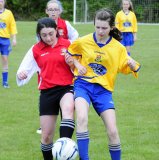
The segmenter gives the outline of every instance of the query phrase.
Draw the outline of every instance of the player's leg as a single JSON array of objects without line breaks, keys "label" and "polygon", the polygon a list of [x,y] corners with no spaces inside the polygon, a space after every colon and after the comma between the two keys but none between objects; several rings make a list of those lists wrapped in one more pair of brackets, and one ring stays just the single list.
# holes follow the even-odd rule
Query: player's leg
[{"label": "player's leg", "polygon": [[40,95],[39,102],[40,100],[39,105],[40,123],[41,129],[42,127],[41,142],[41,150],[43,154],[44,160],[52,160],[53,158],[52,153],[53,139],[55,131],[57,116],[59,114],[59,110],[60,106],[58,104],[57,98],[55,97],[58,97],[58,93],[56,89],[57,88],[53,88],[49,89],[41,90]]},{"label": "player's leg", "polygon": [[107,130],[108,137],[109,143],[109,150],[111,157],[112,160],[120,160],[121,158],[121,149],[120,140],[117,127],[116,124],[116,119],[115,110],[113,109],[108,109],[101,113],[101,117]]},{"label": "player's leg", "polygon": [[9,88],[8,81],[8,57],[11,50],[10,41],[11,40],[4,38],[6,39],[1,38],[0,40],[1,44],[0,46],[1,48],[2,62],[2,84],[4,88]]},{"label": "player's leg", "polygon": [[8,81],[8,55],[2,55],[2,86],[5,88],[9,88]]},{"label": "player's leg", "polygon": [[42,115],[44,116],[40,116],[40,124],[42,129],[41,140],[41,150],[43,154],[44,160],[53,160],[52,152],[53,140],[54,135],[55,131],[57,117],[55,114],[54,116],[48,115]]},{"label": "player's leg", "polygon": [[76,134],[78,147],[80,159],[83,160],[89,160],[88,149],[89,151],[89,140],[88,123],[88,117],[89,105],[87,101],[83,98],[81,97],[79,97],[75,99],[75,107],[77,119],[77,129]]},{"label": "player's leg", "polygon": [[126,35],[125,40],[125,45],[127,52],[130,57],[131,53],[130,50],[131,52],[131,46],[135,45],[134,44],[134,37],[132,33],[130,32],[129,31]]},{"label": "player's leg", "polygon": [[75,126],[74,117],[74,100],[73,93],[73,89],[72,87],[72,91],[71,93],[68,89],[66,92],[63,97],[62,97],[60,101],[61,115],[60,133],[60,137],[65,137],[72,138],[72,137],[74,130]]}]

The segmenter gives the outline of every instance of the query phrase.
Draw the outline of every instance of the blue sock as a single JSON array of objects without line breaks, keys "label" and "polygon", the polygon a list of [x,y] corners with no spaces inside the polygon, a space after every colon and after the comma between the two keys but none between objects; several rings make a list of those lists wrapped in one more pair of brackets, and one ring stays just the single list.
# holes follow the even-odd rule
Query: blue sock
[{"label": "blue sock", "polygon": [[2,78],[3,84],[6,83],[8,83],[8,72],[2,72]]},{"label": "blue sock", "polygon": [[89,142],[89,133],[87,132],[83,132],[81,133],[76,133],[78,147],[80,160],[89,160],[88,152]]},{"label": "blue sock", "polygon": [[121,160],[121,145],[119,144],[115,144],[117,145],[109,145],[109,151],[111,156],[111,160]]}]

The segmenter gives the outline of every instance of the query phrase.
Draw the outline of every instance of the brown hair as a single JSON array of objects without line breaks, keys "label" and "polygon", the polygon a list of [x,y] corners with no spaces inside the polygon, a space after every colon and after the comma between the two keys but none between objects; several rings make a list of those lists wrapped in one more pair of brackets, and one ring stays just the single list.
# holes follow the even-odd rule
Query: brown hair
[{"label": "brown hair", "polygon": [[106,8],[102,8],[104,9],[101,9],[97,11],[96,12],[94,18],[94,24],[95,26],[95,21],[97,20],[106,21],[108,22],[111,28],[114,28],[110,31],[109,35],[113,37],[117,40],[119,41],[123,38],[121,38],[121,33],[115,26],[115,17],[113,13],[110,9]]}]

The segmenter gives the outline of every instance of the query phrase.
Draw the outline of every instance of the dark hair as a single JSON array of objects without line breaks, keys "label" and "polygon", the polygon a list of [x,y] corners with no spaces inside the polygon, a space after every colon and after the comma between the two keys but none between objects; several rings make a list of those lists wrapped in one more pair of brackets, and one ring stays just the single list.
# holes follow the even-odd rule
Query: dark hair
[{"label": "dark hair", "polygon": [[95,26],[95,21],[98,20],[105,21],[109,22],[110,27],[114,29],[110,31],[109,35],[113,37],[117,40],[119,41],[123,38],[121,38],[121,33],[115,26],[115,17],[113,13],[110,9],[106,8],[102,8],[104,9],[101,9],[97,11],[96,12],[94,18],[94,24]]},{"label": "dark hair", "polygon": [[54,28],[56,31],[57,26],[55,21],[52,19],[48,17],[44,17],[44,18],[39,19],[37,24],[36,33],[39,39],[40,38],[41,39],[40,35],[40,31],[44,28]]}]

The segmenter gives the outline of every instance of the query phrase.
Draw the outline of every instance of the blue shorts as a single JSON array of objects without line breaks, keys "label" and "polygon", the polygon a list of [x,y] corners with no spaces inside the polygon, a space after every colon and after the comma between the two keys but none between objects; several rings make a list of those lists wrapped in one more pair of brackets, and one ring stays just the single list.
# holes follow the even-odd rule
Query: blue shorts
[{"label": "blue shorts", "polygon": [[77,97],[81,97],[83,98],[87,101],[90,106],[91,102],[93,106],[98,115],[99,115],[106,110],[111,109],[115,109],[114,107],[114,103],[112,97],[112,92],[109,91],[104,88],[100,85],[96,83],[91,83],[86,81],[82,79],[76,79],[74,83],[74,94],[75,100]]},{"label": "blue shorts", "polygon": [[122,38],[121,43],[125,46],[130,46],[134,45],[134,37],[132,32],[122,32]]},{"label": "blue shorts", "polygon": [[0,37],[0,49],[1,55],[9,55],[10,51],[11,51],[11,47],[10,40],[9,38],[4,38]]}]

